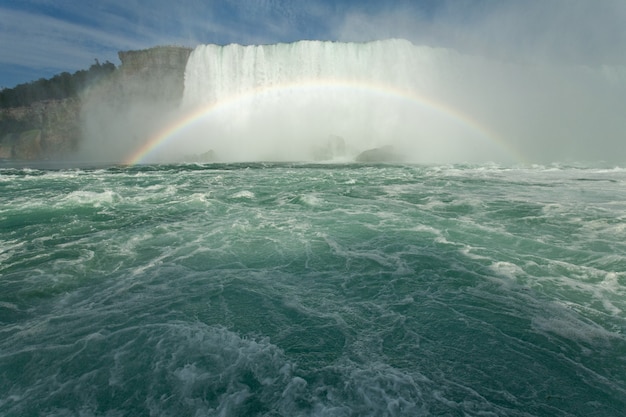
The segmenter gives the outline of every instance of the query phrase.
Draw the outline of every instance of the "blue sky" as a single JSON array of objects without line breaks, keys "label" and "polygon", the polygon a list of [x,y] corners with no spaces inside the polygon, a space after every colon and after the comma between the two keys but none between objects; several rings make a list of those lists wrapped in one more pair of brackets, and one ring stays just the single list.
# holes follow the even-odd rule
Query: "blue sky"
[{"label": "blue sky", "polygon": [[525,61],[556,61],[587,65],[626,65],[626,0],[351,0],[111,0],[99,1],[71,0],[0,0],[0,87],[6,87],[67,71],[72,72],[89,67],[96,59],[120,64],[116,55],[119,50],[141,49],[159,45],[178,45],[193,46],[203,43],[270,43],[312,39],[356,41],[394,37],[407,38],[415,43],[453,48],[466,53],[489,55],[499,59]]}]

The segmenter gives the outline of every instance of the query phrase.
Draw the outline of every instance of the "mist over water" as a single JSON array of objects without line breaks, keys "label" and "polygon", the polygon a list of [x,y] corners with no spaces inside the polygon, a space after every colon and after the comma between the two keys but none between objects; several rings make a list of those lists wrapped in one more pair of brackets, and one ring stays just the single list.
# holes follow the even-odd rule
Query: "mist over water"
[{"label": "mist over water", "polygon": [[172,147],[164,149],[167,156],[173,147],[188,152],[214,150],[218,158],[229,161],[256,160],[353,160],[360,153],[369,149],[390,146],[406,161],[443,161],[503,156],[504,151],[471,116],[458,113],[446,103],[437,100],[441,74],[433,62],[445,59],[446,51],[418,48],[404,40],[386,40],[359,44],[309,41],[286,44],[250,46],[232,45],[224,46],[208,45],[198,47],[192,54],[187,65],[182,110],[200,114],[186,130],[169,138]]},{"label": "mist over water", "polygon": [[[214,416],[315,417],[391,416],[616,417],[626,410],[626,130],[625,11],[624,0],[565,0],[404,2],[405,7],[382,1],[368,14],[335,2],[315,15],[327,17],[328,38],[346,42],[304,41],[286,44],[260,44],[286,38],[282,27],[266,39],[253,35],[278,22],[309,27],[295,9],[305,3],[310,14],[318,2],[240,0],[236,7],[263,23],[242,31],[230,21],[209,22],[194,2],[184,27],[228,27],[239,38],[197,37],[249,45],[199,45],[185,63],[156,75],[121,67],[106,83],[93,85],[82,99],[83,140],[77,161],[48,161],[25,169],[20,161],[0,164],[0,416]],[[159,33],[169,25],[156,1],[148,14],[142,6],[137,20],[158,20]],[[264,7],[286,12],[263,20]]]},{"label": "mist over water", "polygon": [[83,157],[123,162],[133,155],[142,163],[198,160],[199,155],[210,155],[215,161],[352,161],[364,150],[390,146],[399,161],[429,163],[470,162],[529,163],[570,162],[574,161],[620,163],[626,150],[623,134],[626,126],[621,110],[626,107],[626,70],[620,66],[586,67],[569,65],[514,63],[461,53],[450,49],[414,45],[407,40],[392,39],[362,43],[309,41],[268,45],[200,45],[192,53],[186,66],[184,92],[181,102],[155,103],[144,99],[133,102],[122,111],[115,107],[103,112],[101,103],[86,111],[88,141],[83,147]]},{"label": "mist over water", "polygon": [[[624,162],[624,71],[619,67],[587,67],[507,62],[394,39],[364,43],[303,42],[257,46],[199,46],[187,63],[184,90],[173,100],[161,91],[181,84],[125,79],[92,88],[83,104],[86,140],[80,152],[84,160],[103,162],[104,167],[0,167],[0,415],[109,416],[134,415],[380,416],[481,415],[514,416],[617,416],[626,408],[626,324],[626,169],[596,161]],[[371,150],[390,153],[396,159],[379,164]],[[589,163],[526,164],[570,160]]]}]

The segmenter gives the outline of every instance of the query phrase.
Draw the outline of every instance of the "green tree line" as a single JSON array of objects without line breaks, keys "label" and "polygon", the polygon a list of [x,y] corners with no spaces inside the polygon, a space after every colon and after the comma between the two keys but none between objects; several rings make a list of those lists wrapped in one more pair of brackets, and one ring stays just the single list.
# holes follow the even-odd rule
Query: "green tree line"
[{"label": "green tree line", "polygon": [[107,61],[102,64],[96,59],[94,64],[87,70],[80,70],[73,73],[65,72],[56,75],[49,79],[42,78],[38,80],[27,83],[20,84],[12,88],[7,88],[0,91],[0,108],[6,108],[26,106],[38,101],[60,99],[74,97],[87,86],[96,81],[112,73],[116,68],[114,64]]}]

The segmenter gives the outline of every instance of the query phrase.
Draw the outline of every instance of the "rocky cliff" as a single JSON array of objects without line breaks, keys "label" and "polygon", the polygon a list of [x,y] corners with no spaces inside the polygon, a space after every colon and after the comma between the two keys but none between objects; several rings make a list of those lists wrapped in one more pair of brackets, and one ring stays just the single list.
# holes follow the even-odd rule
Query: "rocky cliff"
[{"label": "rocky cliff", "polygon": [[79,119],[80,107],[80,101],[77,97],[68,99],[37,102],[27,107],[20,107],[0,110],[0,159],[31,160],[38,160],[59,158],[76,150],[80,139],[80,123]]},{"label": "rocky cliff", "polygon": [[182,98],[184,83],[184,73],[187,61],[192,50],[191,48],[171,46],[161,46],[144,50],[134,51],[123,51],[118,53],[121,64],[118,75],[121,92],[125,95],[129,95],[135,98],[139,97],[171,102],[178,101]]},{"label": "rocky cliff", "polygon": [[[165,46],[136,51],[119,52],[121,65],[110,75],[81,91],[77,96],[58,100],[41,101],[25,107],[0,109],[0,159],[21,160],[37,160],[70,158],[82,149],[88,141],[93,148],[95,142],[107,140],[107,134],[114,134],[126,141],[142,132],[130,132],[137,103],[149,110],[150,116],[158,121],[159,115],[180,102],[184,86],[184,71],[191,49],[183,47]],[[103,149],[107,143],[102,143]]]}]

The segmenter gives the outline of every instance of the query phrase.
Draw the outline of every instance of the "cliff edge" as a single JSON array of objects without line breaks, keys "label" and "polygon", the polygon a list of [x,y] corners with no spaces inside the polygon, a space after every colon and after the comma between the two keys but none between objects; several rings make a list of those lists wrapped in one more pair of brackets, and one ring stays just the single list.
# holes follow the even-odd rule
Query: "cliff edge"
[{"label": "cliff edge", "polygon": [[[184,86],[184,70],[192,48],[172,46],[159,46],[143,50],[118,52],[121,65],[109,74],[86,86],[69,97],[37,101],[29,105],[0,109],[0,160],[24,160],[31,161],[70,158],[82,149],[85,142],[106,141],[105,133],[116,125],[129,129],[130,120],[133,116],[132,111],[138,103],[150,106],[151,111],[156,105],[161,112],[178,104],[182,97]],[[124,129],[114,134],[124,136]],[[158,111],[151,114],[158,120]]]}]

